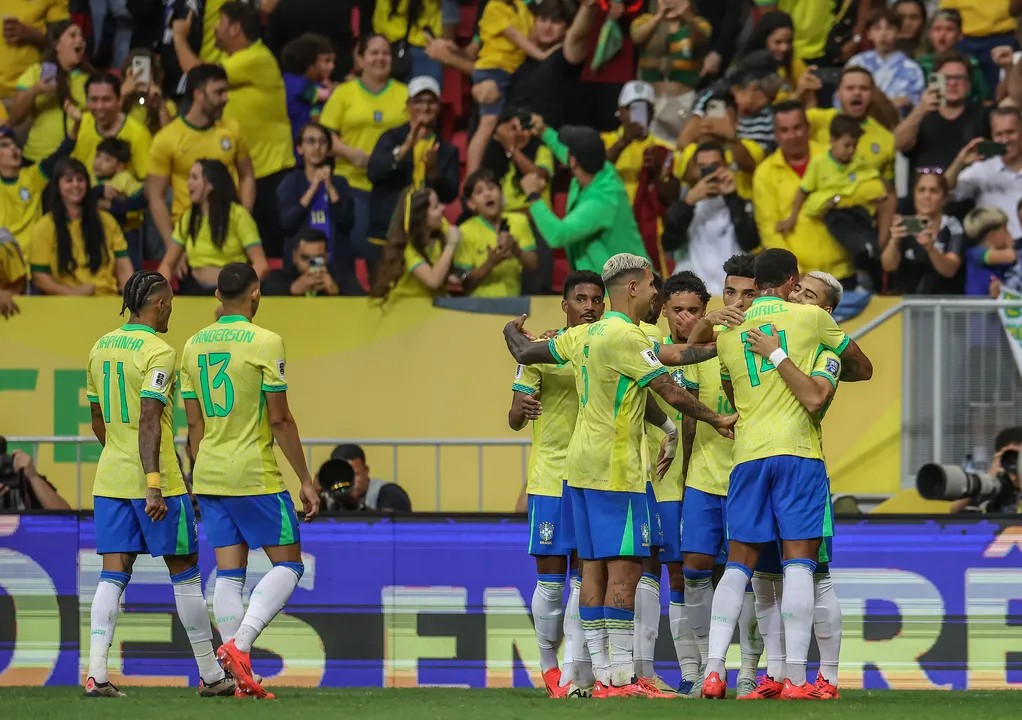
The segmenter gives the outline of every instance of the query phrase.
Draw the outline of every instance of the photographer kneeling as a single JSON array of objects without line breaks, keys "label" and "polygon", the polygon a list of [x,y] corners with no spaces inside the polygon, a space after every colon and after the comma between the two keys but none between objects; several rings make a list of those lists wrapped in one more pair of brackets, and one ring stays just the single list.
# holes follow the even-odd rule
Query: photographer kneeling
[{"label": "photographer kneeling", "polygon": [[992,514],[1015,514],[1020,512],[1019,503],[1021,497],[1018,467],[1018,454],[1022,446],[1022,427],[1012,427],[1000,431],[995,438],[995,453],[987,474],[970,473],[958,467],[932,464],[923,466],[917,477],[917,486],[921,495],[927,499],[952,501],[949,512],[953,514],[976,510]]},{"label": "photographer kneeling", "polygon": [[6,438],[0,437],[0,512],[18,512],[28,510],[71,510],[70,505],[59,495],[54,487],[36,470],[32,457],[17,449],[8,455]]}]

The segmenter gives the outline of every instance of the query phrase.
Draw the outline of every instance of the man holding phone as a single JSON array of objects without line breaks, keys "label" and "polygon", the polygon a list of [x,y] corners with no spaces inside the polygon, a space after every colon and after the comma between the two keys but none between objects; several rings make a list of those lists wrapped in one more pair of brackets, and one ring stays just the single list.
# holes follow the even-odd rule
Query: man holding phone
[{"label": "man holding phone", "polygon": [[333,275],[334,269],[330,268],[326,234],[320,230],[309,228],[302,233],[293,250],[293,267],[273,271],[263,280],[261,291],[265,296],[337,296],[343,293]]}]

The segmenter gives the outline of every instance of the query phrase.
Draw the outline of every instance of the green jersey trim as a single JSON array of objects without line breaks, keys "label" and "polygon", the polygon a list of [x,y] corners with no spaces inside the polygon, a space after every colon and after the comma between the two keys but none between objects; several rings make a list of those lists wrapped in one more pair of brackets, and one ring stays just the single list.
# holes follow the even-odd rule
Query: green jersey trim
[{"label": "green jersey trim", "polygon": [[140,398],[145,398],[154,399],[159,401],[165,405],[169,404],[168,403],[168,399],[164,396],[158,393],[152,391],[146,390],[142,390],[140,394]]},{"label": "green jersey trim", "polygon": [[644,388],[653,380],[661,375],[667,373],[667,367],[662,366],[652,371],[639,380],[637,384],[640,388]]},{"label": "green jersey trim", "polygon": [[548,341],[548,347],[551,354],[558,365],[564,364],[568,361],[560,356],[555,347],[554,340],[553,338]]},{"label": "green jersey trim", "polygon": [[520,392],[529,395],[533,395],[536,391],[535,389],[525,385],[517,383],[514,383],[512,387],[513,391]]},{"label": "green jersey trim", "polygon": [[269,392],[273,393],[280,392],[284,392],[289,388],[286,384],[278,386],[273,386],[262,384],[261,389],[264,392]]},{"label": "green jersey trim", "polygon": [[156,335],[156,331],[152,328],[146,325],[129,323],[122,326],[120,329],[127,332],[138,331],[147,332]]},{"label": "green jersey trim", "polygon": [[188,399],[197,400],[198,398],[195,392],[186,391],[182,391],[180,396],[184,399]]},{"label": "green jersey trim", "polygon": [[828,373],[820,371],[816,371],[811,373],[811,377],[823,377],[827,379],[833,386],[836,390],[837,384],[837,380],[835,379]]}]

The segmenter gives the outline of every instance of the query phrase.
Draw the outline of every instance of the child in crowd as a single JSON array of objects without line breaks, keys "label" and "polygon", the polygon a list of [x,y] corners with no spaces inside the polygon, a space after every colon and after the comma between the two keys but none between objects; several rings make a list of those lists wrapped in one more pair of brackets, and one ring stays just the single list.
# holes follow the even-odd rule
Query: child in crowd
[{"label": "child in crowd", "polygon": [[877,87],[904,116],[919,102],[926,87],[926,80],[919,65],[903,53],[896,50],[897,36],[901,28],[901,16],[892,9],[884,8],[873,12],[868,21],[867,32],[869,40],[873,43],[874,49],[858,54],[849,60],[846,67],[856,66],[868,69],[876,79]]},{"label": "child in crowd", "polygon": [[306,33],[287,43],[281,54],[281,68],[285,86],[288,113],[297,150],[297,132],[311,122],[317,122],[325,103],[329,98],[336,84],[331,79],[335,66],[335,50],[328,39],[315,33]]},{"label": "child in crowd", "polygon": [[1011,235],[1007,229],[1008,218],[1004,212],[999,209],[991,207],[978,207],[967,213],[963,224],[966,234],[971,244],[966,253],[966,275],[965,294],[971,296],[998,296],[1007,272],[1015,265],[1017,255]]},{"label": "child in crowd", "polygon": [[487,169],[479,169],[467,177],[464,186],[465,205],[476,215],[460,224],[462,240],[454,256],[453,264],[462,277],[464,294],[475,297],[513,297],[521,294],[523,268],[533,272],[539,267],[534,238],[527,215],[520,213],[504,213],[504,199],[502,190],[493,172]]},{"label": "child in crowd", "polygon": [[126,169],[131,160],[131,146],[126,141],[116,138],[105,138],[98,144],[92,170],[95,180],[94,190],[99,196],[100,205],[109,211],[122,227],[128,246],[129,256],[136,271],[141,269],[141,249],[142,245],[141,230],[143,223],[143,212],[147,205],[143,185]]},{"label": "child in crowd", "polygon": [[869,167],[856,152],[863,131],[858,121],[849,115],[839,114],[831,121],[830,134],[831,142],[829,152],[812,158],[803,177],[788,218],[777,223],[776,230],[783,235],[790,234],[795,228],[803,205],[808,216],[822,219],[831,235],[851,254],[856,267],[859,284],[868,288],[874,259],[879,258],[879,239],[870,206],[878,204],[887,198],[887,190],[876,170]]}]

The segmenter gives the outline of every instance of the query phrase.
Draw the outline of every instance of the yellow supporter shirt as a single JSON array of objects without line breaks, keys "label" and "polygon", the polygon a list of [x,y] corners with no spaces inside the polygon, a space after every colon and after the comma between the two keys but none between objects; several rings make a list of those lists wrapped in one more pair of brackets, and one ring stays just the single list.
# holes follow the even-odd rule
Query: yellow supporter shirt
[{"label": "yellow supporter shirt", "polygon": [[548,342],[557,363],[571,362],[575,372],[576,388],[579,395],[579,413],[568,451],[568,484],[572,487],[606,491],[644,493],[649,477],[649,458],[643,425],[648,383],[668,371],[657,359],[653,344],[643,332],[623,314],[609,311],[598,322],[572,328]]},{"label": "yellow supporter shirt", "polygon": [[850,340],[827,312],[818,307],[789,303],[769,295],[755,299],[745,314],[746,320],[742,325],[722,330],[716,339],[721,379],[731,383],[739,419],[734,432],[733,460],[735,465],[752,460],[784,455],[823,459],[821,442],[813,418],[787,386],[770,361],[753,353],[746,346],[747,332],[753,328],[772,334],[771,325],[777,329],[781,346],[795,365],[806,374],[812,373],[820,347],[829,348],[840,356]]},{"label": "yellow supporter shirt", "polygon": [[779,69],[778,74],[785,83],[778,92],[773,104],[776,104],[792,99],[798,99],[796,92],[797,86],[800,79],[807,69],[805,63],[798,57],[793,56],[791,60],[791,74],[783,65]]},{"label": "yellow supporter shirt", "polygon": [[[667,403],[658,395],[654,393],[654,397],[661,408],[675,424],[679,433],[679,442],[675,457],[667,471],[662,479],[654,478],[654,492],[658,502],[678,502],[682,500],[685,482],[683,477],[684,459],[684,451],[680,438],[682,430],[683,416],[677,409]],[[655,476],[656,472],[656,463],[659,453],[660,440],[654,445],[651,441],[650,446],[651,455],[650,460]],[[676,384],[682,385],[683,371],[681,367],[669,367],[668,371]],[[646,423],[647,435],[652,431],[656,433],[655,437],[662,438],[663,434],[661,430]],[[662,344],[674,344],[673,338],[669,333]]]},{"label": "yellow supporter shirt", "polygon": [[[476,216],[459,225],[462,237],[454,256],[453,263],[459,270],[470,271],[481,266],[486,262],[490,248],[496,248],[498,229],[480,216]],[[521,281],[523,269],[520,261],[514,257],[509,257],[497,265],[483,281],[469,294],[473,297],[513,297],[521,295]],[[510,234],[518,243],[523,252],[535,251],[536,243],[527,217],[519,213],[511,213],[504,216],[508,223]]]},{"label": "yellow supporter shirt", "polygon": [[[125,169],[141,181],[148,173],[150,148],[152,143],[152,136],[148,129],[129,116],[125,116],[124,121],[113,137],[126,142],[131,146],[131,158]],[[72,156],[81,161],[92,175],[94,161],[99,144],[106,138],[98,132],[94,115],[85,112]]]},{"label": "yellow supporter shirt", "polygon": [[203,36],[199,54],[200,59],[205,63],[212,64],[219,64],[227,55],[216,47],[215,29],[220,20],[220,8],[229,0],[206,0],[203,18]]},{"label": "yellow supporter shirt", "polygon": [[[520,184],[520,174],[516,172],[515,164],[511,161],[507,171],[501,180],[501,186],[504,198],[504,212],[526,211],[529,206],[527,199],[527,194],[522,191]],[[555,166],[552,152],[545,145],[541,145],[536,152],[534,163],[537,167],[547,170],[550,178],[554,177]],[[552,206],[550,198],[550,183],[547,183],[542,193],[542,198],[548,205]]]},{"label": "yellow supporter shirt", "polygon": [[527,494],[561,497],[563,481],[567,478],[566,462],[568,445],[574,428],[578,412],[578,400],[573,369],[570,363],[518,366],[512,387],[513,391],[533,395],[539,394],[543,405],[543,412],[538,419],[532,422],[532,446],[528,471]]},{"label": "yellow supporter shirt", "polygon": [[248,147],[238,123],[224,118],[206,128],[198,128],[191,125],[182,117],[178,117],[155,135],[151,146],[149,174],[170,178],[173,196],[172,217],[174,221],[181,217],[189,205],[187,181],[192,168],[197,161],[204,158],[215,159],[224,163],[237,184],[237,162],[249,157]]},{"label": "yellow supporter shirt", "polygon": [[815,0],[756,0],[758,5],[777,5],[778,9],[790,14],[795,29],[794,44],[794,55],[804,60],[819,58],[824,55],[828,36],[836,21],[833,8],[834,3]]},{"label": "yellow supporter shirt", "polygon": [[811,160],[803,177],[799,188],[809,195],[802,210],[812,217],[818,217],[834,196],[841,196],[839,207],[849,207],[848,203],[862,204],[869,200],[883,198],[886,194],[886,189],[880,181],[874,169],[866,165],[859,156],[853,156],[850,162],[843,165],[837,162],[829,151],[824,154],[818,155]]},{"label": "yellow supporter shirt", "polygon": [[96,468],[93,495],[98,497],[140,499],[146,497],[147,485],[139,453],[139,424],[142,398],[155,399],[162,403],[159,467],[161,476],[161,492],[166,497],[180,496],[187,492],[174,446],[173,420],[176,353],[149,325],[127,324],[99,338],[90,353],[87,370],[87,399],[101,406],[106,430],[106,441]]},{"label": "yellow supporter shirt", "polygon": [[[860,124],[864,134],[859,140],[855,155],[865,164],[874,169],[880,178],[886,182],[893,184],[896,154],[893,134],[870,116]],[[806,111],[810,124],[810,140],[829,147],[830,139],[830,124],[839,111],[835,109],[825,109],[813,108]]]},{"label": "yellow supporter shirt", "polygon": [[[624,182],[630,203],[634,203],[638,188],[639,179],[643,168],[643,160],[645,152],[649,147],[658,146],[666,148],[673,154],[673,173],[679,177],[682,169],[681,156],[676,150],[676,146],[649,133],[646,137],[631,143],[621,152],[614,166]],[[615,131],[601,134],[605,146],[608,150],[619,141],[624,132],[623,128],[619,128]]]},{"label": "yellow supporter shirt", "polygon": [[[725,149],[725,161],[733,172],[735,180],[736,191],[741,198],[751,201],[753,194],[753,174],[740,171],[734,161],[733,155],[730,149]],[[692,143],[686,146],[680,153],[679,168],[678,177],[684,177],[688,170],[689,165],[696,153],[699,144]],[[746,139],[738,140],[751,156],[757,167],[765,157],[765,152],[759,143]]]},{"label": "yellow supporter shirt", "polygon": [[[391,79],[379,93],[373,93],[366,89],[359,78],[345,83],[336,88],[324,106],[320,119],[320,123],[337,133],[345,144],[371,155],[379,138],[384,132],[408,122],[407,99],[407,85]],[[373,188],[367,177],[366,169],[354,166],[344,158],[336,157],[335,174],[344,176],[353,189],[368,191]]]},{"label": "yellow supporter shirt", "polygon": [[[5,17],[13,17],[38,31],[45,32],[48,24],[69,18],[68,0],[4,0],[0,5],[0,13]],[[33,65],[41,62],[41,53],[38,47],[30,45],[11,45],[0,39],[0,97],[5,99],[13,96],[20,76]]]},{"label": "yellow supporter shirt", "polygon": [[481,41],[481,46],[475,65],[476,70],[500,69],[513,74],[526,60],[526,52],[502,33],[509,28],[517,29],[526,39],[530,36],[534,23],[534,15],[523,0],[495,0],[486,3],[479,21],[479,34]]},{"label": "yellow supporter shirt", "polygon": [[[128,112],[129,117],[133,118],[135,121],[147,129],[149,128],[149,121],[148,110],[146,105],[134,104]],[[178,108],[175,102],[168,98],[164,98],[164,103],[171,118],[176,118],[178,115]]]},{"label": "yellow supporter shirt", "polygon": [[[842,368],[842,364],[839,356],[829,349],[822,349],[818,353],[811,376],[816,377],[824,377],[832,384],[836,392]],[[822,442],[822,421],[835,396],[833,394],[830,399],[819,412],[815,413],[813,417]]]},{"label": "yellow supporter shirt", "polygon": [[[685,485],[710,494],[727,496],[730,472],[733,466],[732,455],[734,441],[720,435],[712,426],[701,422],[696,424],[696,432]],[[724,394],[720,372],[720,361],[714,358],[685,368],[681,385],[697,392],[699,401],[720,414],[733,414],[734,410]]]},{"label": "yellow supporter shirt", "polygon": [[957,9],[962,17],[963,32],[966,36],[981,37],[1003,34],[1014,33],[1016,29],[1016,21],[1013,17],[1009,8],[1011,0],[940,0],[940,9]]},{"label": "yellow supporter shirt", "polygon": [[[128,198],[144,192],[144,186],[129,171],[125,170],[117,173],[112,177],[106,180],[96,180],[96,185],[109,185]],[[142,227],[144,210],[129,212],[123,224],[123,230],[128,231],[138,230]]]},{"label": "yellow supporter shirt", "polygon": [[100,218],[106,241],[106,258],[95,274],[91,271],[82,233],[80,220],[72,221],[69,225],[72,247],[72,256],[77,266],[70,276],[61,273],[59,269],[55,226],[52,214],[47,213],[36,224],[32,231],[31,241],[28,254],[31,272],[49,274],[57,282],[72,288],[87,284],[95,285],[95,295],[117,295],[119,291],[115,268],[117,258],[128,258],[127,244],[119,224],[110,214],[100,211]]},{"label": "yellow supporter shirt", "polygon": [[27,270],[21,248],[17,242],[1,242],[0,247],[0,289],[8,288],[26,277]]},{"label": "yellow supporter shirt", "polygon": [[42,197],[50,179],[43,173],[38,165],[22,168],[15,178],[0,178],[0,215],[3,225],[13,234],[24,251],[28,252],[32,229],[42,215]]},{"label": "yellow supporter shirt", "polygon": [[234,202],[231,206],[227,233],[222,247],[218,248],[213,242],[208,218],[203,217],[195,237],[190,236],[188,231],[194,207],[188,209],[176,224],[173,236],[173,241],[184,248],[191,267],[221,267],[233,262],[248,263],[246,248],[261,245],[261,239],[255,222],[250,213],[240,204]]},{"label": "yellow supporter shirt", "polygon": [[446,294],[446,286],[442,286],[440,290],[435,291],[424,284],[413,274],[413,270],[420,265],[427,263],[431,265],[439,259],[444,249],[444,243],[440,240],[433,240],[426,249],[426,257],[422,256],[410,243],[406,245],[404,252],[405,270],[390,292],[388,299],[407,298],[431,298]]},{"label": "yellow supporter shirt", "polygon": [[284,83],[278,63],[269,49],[259,40],[247,48],[223,59],[220,63],[229,77],[229,99],[223,114],[225,119],[234,120],[242,130],[251,155],[256,178],[262,178],[295,166],[294,150]]},{"label": "yellow supporter shirt", "polygon": [[[41,161],[50,155],[60,146],[73,124],[66,116],[56,93],[41,95],[35,99],[32,114],[31,126],[23,151],[25,157],[34,162]],[[85,86],[89,76],[83,72],[74,70],[70,73],[69,84],[71,99],[80,109],[86,106]],[[41,63],[30,66],[17,80],[17,90],[28,90],[40,81],[41,74]]]},{"label": "yellow supporter shirt", "polygon": [[215,323],[199,331],[188,340],[182,353],[181,388],[183,398],[199,401],[204,420],[205,429],[192,475],[193,491],[196,495],[237,496],[274,494],[284,491],[285,487],[273,450],[273,438],[265,405],[265,393],[286,392],[284,344],[279,335],[254,324],[242,316],[224,316]]},{"label": "yellow supporter shirt", "polygon": [[[373,13],[373,31],[383,35],[393,44],[403,39],[407,32],[408,0],[398,0],[395,7],[394,0],[377,0]],[[422,0],[420,13],[417,21],[407,33],[409,44],[419,47],[425,47],[428,41],[422,28],[429,28],[435,38],[442,38],[441,0]]]}]

